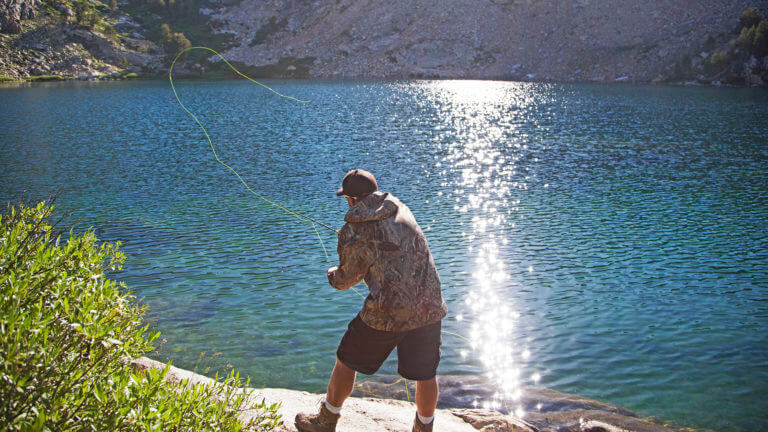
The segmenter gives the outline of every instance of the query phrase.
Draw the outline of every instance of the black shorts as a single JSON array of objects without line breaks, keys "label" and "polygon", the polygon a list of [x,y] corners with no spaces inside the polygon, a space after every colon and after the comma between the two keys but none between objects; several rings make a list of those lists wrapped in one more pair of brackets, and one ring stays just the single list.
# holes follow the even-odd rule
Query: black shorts
[{"label": "black shorts", "polygon": [[398,363],[398,374],[407,379],[419,381],[434,378],[440,359],[441,333],[441,322],[432,324],[407,331],[397,332],[382,331],[372,328],[363,322],[359,315],[350,322],[337,350],[337,357],[346,366],[358,372],[370,375],[377,371],[395,347],[397,347]]}]

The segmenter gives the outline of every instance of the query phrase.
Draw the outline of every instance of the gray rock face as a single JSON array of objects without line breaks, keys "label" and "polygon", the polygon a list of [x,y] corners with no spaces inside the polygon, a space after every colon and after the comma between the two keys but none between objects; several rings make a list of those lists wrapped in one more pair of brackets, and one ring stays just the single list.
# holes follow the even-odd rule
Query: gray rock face
[{"label": "gray rock face", "polygon": [[379,77],[386,78],[421,77],[524,79],[528,76],[559,81],[603,81],[650,82],[660,76],[669,76],[674,60],[685,56],[698,57],[708,36],[730,33],[737,26],[740,12],[747,7],[765,7],[764,0],[717,0],[702,2],[683,0],[655,0],[644,2],[620,0],[610,2],[545,0],[492,0],[480,4],[475,0],[392,1],[356,0],[322,0],[311,2],[291,0],[241,2],[222,5],[209,15],[219,31],[233,34],[238,42],[223,54],[231,59],[257,68],[267,68],[285,58],[314,59],[305,74],[311,77]]},{"label": "gray rock face", "polygon": [[[153,73],[162,67],[165,53],[158,45],[143,38],[124,37],[119,40],[102,33],[96,29],[90,30],[70,25],[60,18],[72,10],[67,4],[52,2],[53,9],[48,10],[41,8],[36,12],[31,12],[40,0],[0,0],[0,8],[3,12],[16,11],[20,20],[33,18],[23,29],[19,26],[20,33],[12,35],[0,34],[0,74],[12,78],[21,79],[32,76],[44,75],[83,80],[112,79],[128,72]],[[126,30],[140,27],[128,15],[113,15],[105,18]]]},{"label": "gray rock face", "polygon": [[[526,388],[522,397],[524,404],[547,402],[534,414],[527,414],[521,419],[496,410],[455,407],[482,397],[487,397],[498,391],[490,383],[479,377],[440,376],[441,393],[436,418],[436,424],[442,432],[469,432],[476,430],[483,432],[666,432],[681,430],[660,425],[654,422],[636,417],[633,413],[611,405],[576,396],[545,389]],[[401,431],[410,429],[415,409],[413,402],[404,402],[406,394],[402,378],[381,376],[358,383],[351,398],[345,402],[343,414],[337,430],[341,432],[380,431]],[[273,432],[295,432],[292,421],[297,412],[315,412],[322,395],[290,390],[265,388],[255,390],[253,401],[259,401],[263,398],[270,402],[281,402],[280,412],[287,424]],[[184,382],[190,385],[214,383],[209,378],[171,366],[166,381],[176,384]],[[136,370],[163,369],[166,365],[142,356],[130,362]],[[240,416],[245,419],[254,414],[246,410]]]},{"label": "gray rock face", "polygon": [[[764,81],[756,72],[759,68],[759,62],[755,57],[751,57],[744,65],[743,74],[745,82],[748,86],[755,87],[760,87],[765,85]],[[767,62],[768,61],[768,57],[766,57]]]},{"label": "gray rock face", "polygon": [[0,0],[0,32],[15,34],[19,34],[22,30],[21,21],[27,19],[34,19],[36,10],[42,3],[38,0]]},{"label": "gray rock face", "polygon": [[[668,425],[663,425],[652,419],[645,419],[630,411],[620,407],[575,395],[537,387],[523,387],[515,398],[492,407],[494,411],[476,408],[484,406],[484,402],[493,400],[497,394],[502,393],[494,384],[481,377],[467,376],[438,376],[440,391],[438,408],[449,409],[480,430],[494,431],[521,430],[554,431],[563,432],[567,431],[578,432],[590,430],[594,432],[608,431],[663,432],[682,430]],[[407,393],[404,380],[395,376],[377,376],[358,383],[352,395],[360,396],[406,400],[413,397],[415,390],[415,382],[409,382]],[[501,416],[497,418],[490,414],[495,412]],[[515,418],[510,414],[521,415]]]}]

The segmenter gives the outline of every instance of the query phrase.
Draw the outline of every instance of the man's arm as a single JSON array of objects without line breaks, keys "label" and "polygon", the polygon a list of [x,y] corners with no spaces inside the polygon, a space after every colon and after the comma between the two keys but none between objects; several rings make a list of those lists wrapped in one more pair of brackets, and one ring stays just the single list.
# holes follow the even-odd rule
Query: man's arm
[{"label": "man's arm", "polygon": [[357,233],[348,223],[339,233],[339,242],[337,250],[338,251],[340,264],[327,270],[327,275],[329,282],[335,289],[342,290],[346,290],[362,281],[371,265],[370,249],[362,236]]}]

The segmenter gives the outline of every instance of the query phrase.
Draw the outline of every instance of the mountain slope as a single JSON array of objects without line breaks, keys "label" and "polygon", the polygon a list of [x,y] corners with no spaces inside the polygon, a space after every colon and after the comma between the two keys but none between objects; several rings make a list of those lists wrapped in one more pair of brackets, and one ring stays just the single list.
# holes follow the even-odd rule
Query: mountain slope
[{"label": "mountain slope", "polygon": [[[661,82],[695,77],[697,68],[711,55],[713,49],[725,47],[738,35],[739,15],[748,7],[765,7],[764,1],[744,0],[702,2],[693,0],[616,1],[576,0],[569,2],[550,0],[434,0],[415,2],[404,0],[381,2],[370,0],[306,1],[296,0],[244,1],[218,7],[210,16],[217,31],[231,34],[236,42],[224,54],[263,73],[287,76],[337,77],[414,77],[536,79],[562,81],[610,81]],[[693,70],[688,77],[676,77],[680,70],[678,63],[687,56]]]}]

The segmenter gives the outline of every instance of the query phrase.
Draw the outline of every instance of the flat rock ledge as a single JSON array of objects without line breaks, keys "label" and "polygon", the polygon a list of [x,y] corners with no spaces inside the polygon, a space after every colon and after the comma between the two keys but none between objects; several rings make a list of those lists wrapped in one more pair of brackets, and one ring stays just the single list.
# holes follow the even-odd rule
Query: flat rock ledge
[{"label": "flat rock ledge", "polygon": [[[544,389],[538,389],[549,397],[562,402],[567,399],[580,401],[574,406],[568,405],[571,409],[533,414],[532,419],[522,419],[493,410],[458,408],[437,408],[434,430],[442,432],[502,432],[506,431],[525,432],[626,432],[630,431],[645,432],[663,432],[680,430],[638,418],[631,412],[595,401],[591,404],[587,404],[588,399]],[[415,404],[401,400],[375,397],[359,397],[374,393],[370,380],[362,383],[345,403],[343,414],[337,428],[337,432],[410,432],[415,412]],[[293,421],[298,412],[315,413],[324,395],[278,388],[250,389],[254,403],[265,399],[267,403],[281,402],[280,411],[284,425],[273,432],[296,431]],[[185,382],[189,385],[206,384],[217,384],[214,380],[190,371],[171,366],[165,380],[174,384]],[[167,364],[143,357],[131,361],[135,370],[163,369]],[[449,377],[441,380],[441,386],[445,386],[447,399],[451,400],[450,393],[459,391],[455,383],[460,377]],[[256,410],[242,412],[241,417],[246,420],[259,414]],[[472,389],[474,382],[465,389]],[[449,384],[453,379],[454,385]]]}]

